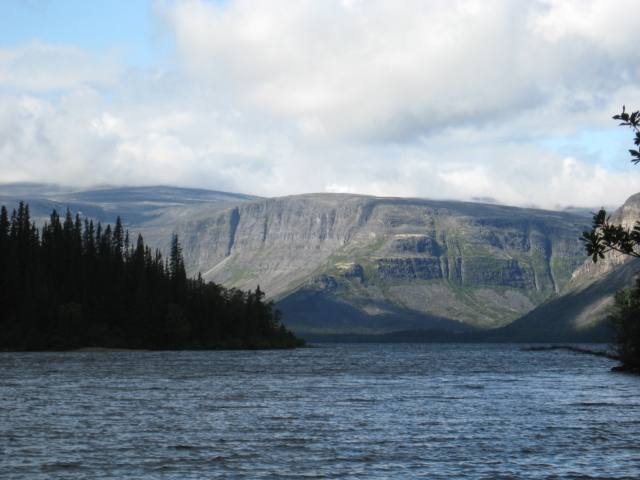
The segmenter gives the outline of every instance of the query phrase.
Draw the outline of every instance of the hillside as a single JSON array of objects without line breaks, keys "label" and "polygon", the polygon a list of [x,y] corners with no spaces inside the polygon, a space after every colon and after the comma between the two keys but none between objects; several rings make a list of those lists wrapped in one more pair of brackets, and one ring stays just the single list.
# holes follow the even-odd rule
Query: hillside
[{"label": "hillside", "polygon": [[203,218],[185,221],[178,226],[187,260],[193,269],[199,268],[206,278],[237,288],[254,288],[259,284],[284,312],[287,323],[297,332],[370,332],[419,328],[442,328],[452,330],[498,327],[514,320],[562,289],[584,257],[579,234],[587,225],[587,218],[565,213],[470,203],[372,197],[344,194],[309,194],[246,202]]},{"label": "hillside", "polygon": [[191,189],[165,186],[145,187],[106,187],[87,189],[77,189],[45,184],[17,183],[13,184],[0,184],[0,203],[16,208],[19,200],[29,204],[32,219],[39,225],[48,220],[53,208],[63,215],[68,207],[74,215],[79,212],[82,218],[86,217],[104,223],[114,223],[119,215],[124,226],[135,230],[144,229],[154,230],[154,225],[159,225],[163,228],[170,228],[182,218],[194,216],[203,207],[210,213],[218,208],[259,198],[254,196],[197,189]]},{"label": "hillside", "polygon": [[311,194],[266,199],[219,192],[161,187],[149,187],[77,191],[41,186],[0,186],[0,201],[11,208],[20,198],[29,203],[33,216],[43,222],[54,206],[63,213],[67,206],[85,216],[113,223],[117,214],[133,235],[141,231],[147,244],[166,250],[173,232],[179,235],[189,274],[201,271],[205,279],[242,289],[262,288],[284,313],[285,322],[297,333],[314,332],[378,332],[411,329],[441,328],[447,330],[491,329],[508,324],[562,290],[585,257],[579,235],[588,225],[588,218],[577,214],[471,203],[399,198],[384,198],[347,194]]},{"label": "hillside", "polygon": [[[574,272],[570,280],[560,293],[516,321],[495,333],[497,339],[512,341],[526,340],[531,341],[561,341],[572,336],[575,332],[586,332],[591,328],[602,324],[613,301],[613,296],[617,290],[629,287],[633,284],[636,272],[640,269],[640,260],[611,251],[604,259],[594,263],[588,258]],[[631,229],[640,218],[640,193],[631,197],[615,212],[611,216],[611,222]],[[607,332],[603,332],[603,336],[607,337]]]}]

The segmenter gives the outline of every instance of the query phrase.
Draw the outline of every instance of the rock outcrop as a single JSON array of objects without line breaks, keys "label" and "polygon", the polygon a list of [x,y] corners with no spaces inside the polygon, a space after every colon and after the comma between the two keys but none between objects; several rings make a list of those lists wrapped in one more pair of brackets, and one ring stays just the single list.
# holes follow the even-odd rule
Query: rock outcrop
[{"label": "rock outcrop", "polygon": [[204,277],[231,288],[254,289],[258,286],[283,310],[286,323],[297,332],[365,333],[414,329],[470,330],[489,329],[509,324],[564,289],[586,257],[579,236],[589,225],[589,218],[575,214],[472,203],[377,197],[346,194],[311,194],[266,199],[226,193],[164,187],[107,189],[80,191],[24,185],[0,189],[10,209],[12,200],[27,200],[37,221],[44,222],[54,206],[63,215],[67,206],[85,216],[113,224],[119,214],[133,239],[141,232],[147,244],[168,252],[172,233],[178,233],[190,276],[200,271]]},{"label": "rock outcrop", "polygon": [[309,194],[244,202],[209,216],[182,222],[177,227],[187,260],[193,271],[200,270],[205,278],[236,288],[254,288],[258,285],[278,302],[290,326],[298,331],[362,332],[414,328],[465,329],[471,327],[493,328],[511,322],[562,289],[585,256],[579,235],[588,226],[588,218],[566,213],[469,203],[374,197],[345,194]]},{"label": "rock outcrop", "polygon": [[[586,259],[573,273],[569,281],[560,292],[498,333],[506,340],[554,341],[569,337],[576,332],[582,332],[601,325],[607,316],[616,291],[633,286],[636,273],[640,268],[640,260],[615,252],[609,252],[604,259],[595,263],[590,259]],[[632,228],[640,218],[640,193],[629,198],[610,218],[611,223],[622,225],[627,228]],[[607,335],[604,331],[601,338],[605,340]]]}]

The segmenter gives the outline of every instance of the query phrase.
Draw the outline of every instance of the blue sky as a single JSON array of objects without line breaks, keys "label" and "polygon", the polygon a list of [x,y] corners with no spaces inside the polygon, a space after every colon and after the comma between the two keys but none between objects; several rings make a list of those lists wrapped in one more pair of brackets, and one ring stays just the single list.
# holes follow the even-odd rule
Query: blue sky
[{"label": "blue sky", "polygon": [[640,169],[628,161],[633,135],[610,119],[625,103],[629,109],[640,109],[640,54],[635,37],[640,6],[632,0],[492,0],[397,0],[230,0],[223,2],[200,0],[0,0],[0,182],[39,181],[83,186],[168,184],[269,196],[314,192],[348,192],[385,196],[409,196],[466,200],[488,197],[499,203],[547,208],[617,206],[640,189]]},{"label": "blue sky", "polygon": [[155,25],[153,19],[152,4],[145,0],[0,0],[0,43],[4,45],[19,45],[27,43],[36,37],[46,43],[60,45],[76,45],[91,52],[117,52],[118,57],[129,64],[141,66],[152,66],[155,61],[162,61],[161,55],[166,54],[166,46],[169,36],[163,34]]}]

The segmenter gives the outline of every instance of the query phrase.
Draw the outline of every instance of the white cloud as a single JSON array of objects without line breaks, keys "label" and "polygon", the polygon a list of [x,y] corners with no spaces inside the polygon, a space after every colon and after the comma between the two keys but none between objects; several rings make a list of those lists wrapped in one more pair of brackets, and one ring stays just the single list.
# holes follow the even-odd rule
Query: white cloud
[{"label": "white cloud", "polygon": [[[341,191],[390,196],[415,196],[467,200],[476,197],[491,197],[502,203],[553,208],[569,205],[607,206],[621,203],[640,188],[640,169],[623,167],[607,171],[601,150],[621,146],[604,140],[616,124],[609,119],[623,104],[638,109],[640,51],[635,46],[635,18],[640,18],[640,4],[634,1],[590,0],[577,1],[381,0],[354,1],[290,0],[208,2],[200,0],[164,1],[157,1],[153,8],[175,40],[174,67],[128,68],[114,55],[90,53],[77,45],[49,45],[37,40],[25,45],[0,48],[0,166],[4,181],[27,180],[81,183],[143,184],[166,183],[271,196],[318,191]],[[569,146],[587,130],[599,133],[595,147],[555,149],[551,146],[557,138]]]},{"label": "white cloud", "polygon": [[27,45],[7,47],[0,47],[0,87],[7,87],[22,91],[48,91],[72,88],[87,84],[101,84],[114,82],[121,74],[123,69],[113,57],[105,55],[96,56],[88,53],[75,46],[62,46],[48,45],[36,38]]},{"label": "white cloud", "polygon": [[[640,7],[625,1],[624,8],[610,8],[610,2],[578,2],[570,8],[563,3],[495,1],[491,2],[466,1],[438,2],[411,1],[389,2],[382,0],[347,5],[323,0],[254,2],[241,0],[220,4],[191,1],[175,3],[169,13],[178,40],[179,52],[193,75],[216,88],[222,88],[250,106],[307,123],[313,118],[314,130],[324,132],[332,138],[404,140],[427,134],[446,125],[493,121],[504,122],[554,103],[562,103],[568,108],[595,108],[592,97],[604,87],[618,89],[637,73],[620,71],[638,63],[638,51],[618,41],[603,42],[603,38],[619,38],[618,21],[630,26],[629,18],[640,13]],[[628,44],[633,35],[631,30],[624,32]]]}]

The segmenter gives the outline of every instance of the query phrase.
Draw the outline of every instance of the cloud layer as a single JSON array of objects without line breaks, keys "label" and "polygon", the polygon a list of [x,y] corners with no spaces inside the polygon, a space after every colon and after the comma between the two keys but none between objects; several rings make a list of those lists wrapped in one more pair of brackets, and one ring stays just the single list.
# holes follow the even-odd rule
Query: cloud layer
[{"label": "cloud layer", "polygon": [[[290,0],[209,2],[188,0],[151,4],[152,17],[176,45],[170,59],[155,67],[127,65],[113,52],[92,53],[77,45],[49,45],[37,39],[22,45],[0,47],[0,166],[3,181],[54,181],[66,184],[174,184],[272,196],[315,191],[343,191],[379,195],[461,199],[489,197],[506,204],[546,207],[618,205],[640,189],[640,170],[628,167],[626,149],[632,147],[632,135],[621,136],[610,117],[625,103],[638,110],[640,50],[635,47],[635,19],[640,17],[640,3],[629,1],[480,1]],[[584,145],[585,132],[598,132],[595,145]],[[618,165],[607,160],[619,156]]]}]

